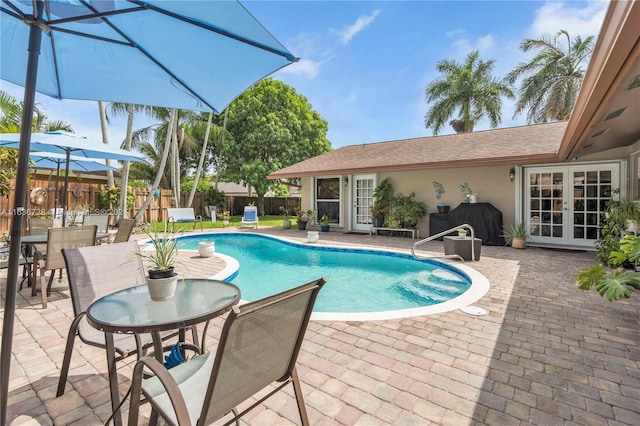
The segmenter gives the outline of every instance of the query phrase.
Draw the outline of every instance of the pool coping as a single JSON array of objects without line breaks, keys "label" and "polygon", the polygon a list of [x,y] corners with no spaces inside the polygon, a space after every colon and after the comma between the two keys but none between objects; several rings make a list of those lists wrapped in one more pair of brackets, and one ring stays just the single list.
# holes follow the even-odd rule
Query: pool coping
[{"label": "pool coping", "polygon": [[[434,258],[427,260],[443,264],[450,268],[457,270],[470,279],[471,283],[470,288],[460,295],[448,301],[424,307],[385,311],[356,313],[330,312],[312,312],[311,319],[315,321],[369,321],[399,319],[445,313],[469,306],[477,302],[489,291],[490,283],[486,277],[468,265],[456,262],[450,259]],[[379,248],[358,246],[349,244],[340,246],[329,244],[305,243],[278,236],[259,234],[249,234],[245,232],[231,231],[214,232],[198,234],[198,237],[205,235],[233,234],[248,235],[258,235],[262,238],[268,238],[282,241],[290,244],[302,246],[313,246],[341,250],[360,250],[372,252],[388,253],[412,256],[410,251],[387,248],[383,249]],[[222,253],[214,252],[215,256],[225,261],[227,265],[224,269],[209,277],[210,279],[227,280],[238,272],[240,264],[236,259]],[[196,250],[182,249],[186,251],[198,252]],[[187,236],[196,238],[195,234]],[[246,299],[240,302],[247,303]]]}]

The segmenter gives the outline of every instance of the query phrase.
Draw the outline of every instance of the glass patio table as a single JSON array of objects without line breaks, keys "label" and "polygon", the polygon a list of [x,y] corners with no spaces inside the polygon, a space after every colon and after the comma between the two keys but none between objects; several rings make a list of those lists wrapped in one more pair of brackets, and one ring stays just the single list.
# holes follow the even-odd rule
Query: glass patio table
[{"label": "glass patio table", "polygon": [[[228,311],[240,301],[240,290],[236,285],[221,281],[209,279],[178,279],[174,297],[160,301],[154,301],[150,298],[146,284],[121,290],[103,297],[93,302],[86,311],[87,320],[90,325],[105,333],[105,338],[112,405],[114,412],[120,403],[119,398],[113,334],[118,333],[134,334],[147,333],[152,334],[155,358],[163,363],[163,348],[161,331],[181,330],[181,341],[186,327],[206,322]],[[122,416],[114,415],[114,423],[120,424]],[[205,336],[202,336],[201,350],[204,351]]]}]

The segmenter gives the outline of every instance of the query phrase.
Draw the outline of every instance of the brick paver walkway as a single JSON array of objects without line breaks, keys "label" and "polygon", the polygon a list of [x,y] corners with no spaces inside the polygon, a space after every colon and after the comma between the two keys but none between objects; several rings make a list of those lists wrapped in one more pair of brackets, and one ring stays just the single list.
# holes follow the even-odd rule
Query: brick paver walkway
[{"label": "brick paver walkway", "polygon": [[[312,425],[468,425],[475,424],[502,425],[534,424],[545,425],[640,425],[640,293],[626,301],[609,303],[593,292],[584,293],[574,286],[574,273],[595,260],[593,253],[537,249],[516,250],[504,247],[483,247],[481,260],[470,264],[490,279],[491,289],[477,304],[488,309],[489,315],[476,318],[458,311],[399,320],[363,322],[311,322],[299,359],[299,371]],[[78,343],[65,395],[55,399],[55,389],[67,331],[73,312],[66,292],[53,293],[48,310],[43,310],[27,289],[18,295],[9,398],[9,424],[79,425],[104,423],[110,411],[104,352]],[[294,399],[282,392],[243,418],[250,425],[299,424]],[[322,233],[320,244],[355,244],[408,250],[412,242],[410,238]],[[204,259],[185,253],[191,276],[208,276],[223,266],[218,259]],[[133,359],[118,365],[122,396],[127,391]],[[255,231],[302,240],[303,231],[263,228]],[[215,349],[215,337],[219,332],[220,318],[208,332],[211,349]],[[426,251],[442,254],[442,242],[429,242]]]}]

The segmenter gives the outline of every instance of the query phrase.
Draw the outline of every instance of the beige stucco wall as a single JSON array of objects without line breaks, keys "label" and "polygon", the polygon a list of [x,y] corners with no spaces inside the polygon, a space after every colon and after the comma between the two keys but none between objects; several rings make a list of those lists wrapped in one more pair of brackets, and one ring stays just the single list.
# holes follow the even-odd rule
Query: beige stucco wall
[{"label": "beige stucco wall", "polygon": [[[514,221],[515,215],[515,181],[511,182],[509,176],[510,166],[485,166],[458,168],[452,167],[445,169],[431,169],[415,171],[389,172],[376,174],[378,183],[388,177],[393,185],[396,193],[402,193],[407,195],[415,191],[417,200],[425,202],[428,208],[428,213],[437,212],[437,203],[448,203],[452,209],[465,200],[458,186],[466,182],[477,196],[477,202],[488,202],[501,211],[503,216],[503,224],[508,224]],[[302,205],[304,209],[312,208],[310,196],[311,192],[311,178],[303,178],[302,183]],[[349,231],[350,227],[347,221],[352,202],[344,198],[342,211],[344,228],[331,227],[335,231]],[[428,215],[418,223],[421,236],[429,236],[429,217]],[[440,200],[436,196],[436,192],[431,182],[436,181],[443,185],[445,192]],[[344,196],[348,197],[348,191],[344,190]]]},{"label": "beige stucco wall", "polygon": [[[477,202],[488,202],[502,212],[504,225],[513,222],[515,217],[515,181],[511,182],[509,176],[510,166],[487,166],[485,167],[474,167],[438,169],[404,172],[379,173],[379,181],[389,177],[396,191],[407,195],[415,191],[417,200],[425,202],[428,208],[428,213],[437,212],[437,203],[448,203],[452,209],[464,201],[464,197],[458,187],[466,182],[477,196]],[[429,221],[428,216],[419,222],[418,227],[422,236],[429,236]],[[439,200],[436,196],[436,192],[432,184],[433,180],[439,182],[443,187],[445,191]]]}]

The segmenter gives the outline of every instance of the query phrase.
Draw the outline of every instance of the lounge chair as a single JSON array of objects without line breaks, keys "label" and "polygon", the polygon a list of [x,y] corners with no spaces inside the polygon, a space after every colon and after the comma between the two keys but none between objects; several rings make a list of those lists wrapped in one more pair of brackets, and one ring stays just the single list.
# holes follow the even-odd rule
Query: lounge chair
[{"label": "lounge chair", "polygon": [[258,227],[258,215],[256,206],[244,206],[244,212],[243,217],[241,221],[240,227],[243,227],[245,225],[251,225],[251,226],[255,225],[256,230]]},{"label": "lounge chair", "polygon": [[[326,280],[320,279],[257,301],[234,307],[226,319],[216,351],[197,356],[167,371],[155,358],[145,357],[138,361],[134,367],[129,415],[129,425],[137,425],[142,393],[146,402],[150,402],[154,410],[170,424],[179,425],[209,424],[224,417],[240,404],[260,392],[258,400],[228,421],[236,420],[286,386],[292,384],[302,425],[309,424],[300,383],[295,366],[315,300]],[[153,377],[142,379],[145,366],[154,373]],[[265,396],[261,391],[267,387],[269,391]],[[275,390],[269,387],[276,381]]]}]

